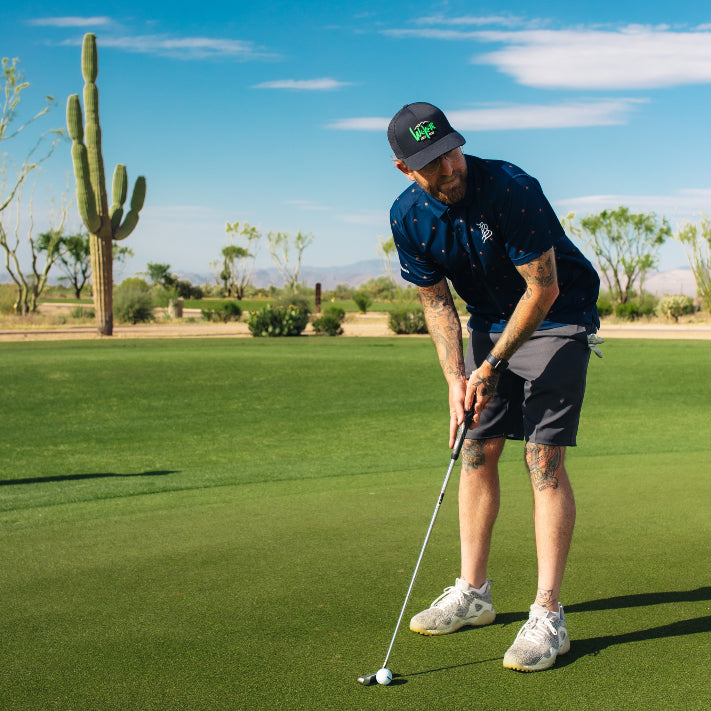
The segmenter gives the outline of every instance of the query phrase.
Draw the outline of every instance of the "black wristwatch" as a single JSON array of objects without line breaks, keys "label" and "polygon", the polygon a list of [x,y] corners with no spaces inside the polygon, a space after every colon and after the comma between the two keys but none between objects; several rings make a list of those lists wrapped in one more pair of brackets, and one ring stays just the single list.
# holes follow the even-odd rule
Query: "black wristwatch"
[{"label": "black wristwatch", "polygon": [[489,352],[485,360],[491,364],[494,372],[498,373],[502,373],[507,369],[509,365],[508,361],[503,359],[499,359],[495,357]]}]

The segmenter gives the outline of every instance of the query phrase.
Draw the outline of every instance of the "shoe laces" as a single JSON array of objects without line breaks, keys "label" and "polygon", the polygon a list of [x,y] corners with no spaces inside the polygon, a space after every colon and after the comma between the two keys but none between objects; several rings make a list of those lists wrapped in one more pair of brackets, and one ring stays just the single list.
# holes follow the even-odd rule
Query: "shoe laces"
[{"label": "shoe laces", "polygon": [[519,638],[530,640],[538,644],[544,643],[548,634],[558,636],[558,631],[551,619],[546,616],[542,616],[529,619],[524,625],[519,633]]},{"label": "shoe laces", "polygon": [[450,603],[450,597],[456,600],[456,601],[459,606],[463,605],[466,601],[465,593],[454,586],[450,586],[445,588],[442,594],[434,600],[430,607],[442,607],[446,598],[446,603]]}]

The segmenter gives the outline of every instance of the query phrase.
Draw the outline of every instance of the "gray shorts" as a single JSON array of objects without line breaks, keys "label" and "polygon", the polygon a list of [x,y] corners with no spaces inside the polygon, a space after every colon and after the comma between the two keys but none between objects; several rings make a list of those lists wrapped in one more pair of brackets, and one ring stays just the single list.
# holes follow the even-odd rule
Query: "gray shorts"
[{"label": "gray shorts", "polygon": [[[508,368],[501,376],[496,394],[487,409],[483,412],[479,426],[467,434],[468,439],[487,439],[500,437],[558,446],[575,446],[580,416],[585,390],[587,369],[590,355],[585,326],[570,325],[536,332],[512,357]],[[496,333],[471,332],[465,356],[467,378],[485,358],[502,334]]]}]

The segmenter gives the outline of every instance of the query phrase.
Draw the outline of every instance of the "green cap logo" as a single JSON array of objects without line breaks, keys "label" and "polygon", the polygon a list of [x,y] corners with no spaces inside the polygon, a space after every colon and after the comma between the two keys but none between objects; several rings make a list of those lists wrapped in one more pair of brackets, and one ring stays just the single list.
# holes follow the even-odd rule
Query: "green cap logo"
[{"label": "green cap logo", "polygon": [[436,128],[433,122],[429,121],[424,121],[409,129],[411,133],[417,142],[429,139],[434,135]]}]

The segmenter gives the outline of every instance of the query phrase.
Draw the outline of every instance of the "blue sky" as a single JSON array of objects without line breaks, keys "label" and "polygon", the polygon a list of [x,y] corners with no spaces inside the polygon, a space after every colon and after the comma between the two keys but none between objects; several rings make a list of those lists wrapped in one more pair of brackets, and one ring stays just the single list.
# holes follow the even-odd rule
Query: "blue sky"
[{"label": "blue sky", "polygon": [[[666,216],[672,224],[711,212],[711,144],[708,129],[711,102],[711,10],[707,2],[624,1],[505,3],[441,2],[274,2],[195,3],[134,1],[96,3],[27,0],[0,11],[0,56],[17,57],[30,87],[22,98],[25,112],[38,108],[46,94],[56,97],[59,105],[36,128],[63,127],[67,96],[81,92],[80,56],[83,33],[94,32],[98,38],[100,106],[107,174],[119,162],[126,164],[131,184],[138,174],[147,177],[148,194],[138,227],[125,243],[136,252],[128,272],[141,271],[148,261],[169,263],[174,271],[206,273],[227,241],[225,222],[245,221],[266,231],[308,232],[316,238],[303,257],[308,266],[339,266],[377,257],[378,236],[389,237],[388,209],[407,182],[393,167],[385,129],[390,118],[404,103],[427,100],[440,106],[467,140],[467,153],[513,161],[538,178],[558,214],[586,214],[621,205]],[[72,173],[69,145],[63,145],[47,165],[35,197],[36,218],[42,217],[42,196],[64,191]],[[661,269],[688,266],[682,248],[673,243],[663,249]],[[257,264],[271,265],[265,242]],[[30,136],[4,148],[19,153]]]}]

